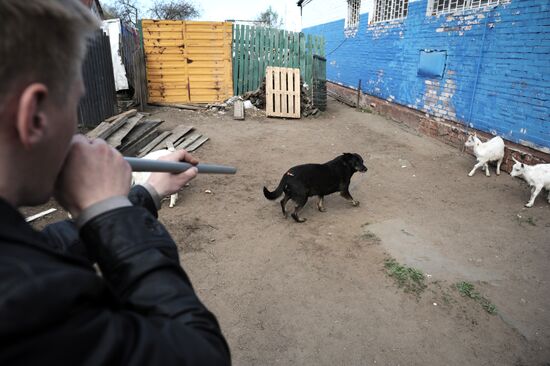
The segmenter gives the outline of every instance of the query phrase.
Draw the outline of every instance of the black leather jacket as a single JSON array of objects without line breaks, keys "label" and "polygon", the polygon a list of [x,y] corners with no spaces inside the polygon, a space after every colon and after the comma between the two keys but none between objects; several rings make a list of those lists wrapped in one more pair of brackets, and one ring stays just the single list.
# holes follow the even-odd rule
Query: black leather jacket
[{"label": "black leather jacket", "polygon": [[[72,223],[66,221],[48,226],[43,232],[36,232],[14,208],[0,199],[0,365],[230,365],[229,349],[215,318],[198,299],[185,272],[180,265],[176,246],[167,231],[156,219],[156,207],[144,187],[134,187],[129,197],[135,206],[115,209],[92,219],[78,232]],[[97,274],[92,265],[96,261],[102,273]]]}]

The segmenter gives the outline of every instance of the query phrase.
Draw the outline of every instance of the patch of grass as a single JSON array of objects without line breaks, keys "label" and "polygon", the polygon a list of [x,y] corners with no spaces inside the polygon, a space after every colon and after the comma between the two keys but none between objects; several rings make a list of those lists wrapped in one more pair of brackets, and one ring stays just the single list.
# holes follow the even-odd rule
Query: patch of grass
[{"label": "patch of grass", "polygon": [[376,234],[370,231],[365,231],[361,236],[362,239],[365,240],[373,242],[380,242],[381,240]]},{"label": "patch of grass", "polygon": [[518,223],[520,226],[524,223],[526,223],[532,226],[537,226],[536,221],[533,217],[530,216],[525,218],[518,214],[517,217]]},{"label": "patch of grass", "polygon": [[428,287],[425,283],[425,276],[420,270],[402,265],[392,258],[387,258],[384,263],[386,270],[386,274],[393,278],[399,287],[404,289],[405,292],[409,293],[413,293],[418,296]]},{"label": "patch of grass", "polygon": [[450,305],[452,300],[451,296],[447,293],[443,293],[442,299],[444,304],[446,305]]},{"label": "patch of grass", "polygon": [[372,109],[368,108],[360,108],[360,111],[363,113],[369,113],[369,114],[373,113]]},{"label": "patch of grass", "polygon": [[468,297],[474,300],[480,304],[488,313],[493,315],[497,313],[497,309],[495,305],[488,300],[487,298],[483,297],[480,293],[476,291],[474,285],[468,282],[463,281],[456,284],[455,286],[456,288],[462,296]]}]

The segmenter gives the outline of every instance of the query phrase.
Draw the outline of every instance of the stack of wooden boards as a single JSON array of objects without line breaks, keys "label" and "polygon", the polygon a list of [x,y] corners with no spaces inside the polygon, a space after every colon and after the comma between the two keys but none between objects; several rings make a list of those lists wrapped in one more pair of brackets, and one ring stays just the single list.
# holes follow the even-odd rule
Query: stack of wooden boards
[{"label": "stack of wooden boards", "polygon": [[91,138],[102,138],[110,145],[116,148],[125,156],[133,156],[142,157],[150,152],[173,146],[176,149],[185,149],[190,152],[195,151],[208,140],[208,137],[202,135],[195,131],[194,127],[180,125],[170,131],[162,131],[159,127],[163,122],[162,120],[149,118],[134,109],[109,118],[101,123],[93,130],[86,135]]}]

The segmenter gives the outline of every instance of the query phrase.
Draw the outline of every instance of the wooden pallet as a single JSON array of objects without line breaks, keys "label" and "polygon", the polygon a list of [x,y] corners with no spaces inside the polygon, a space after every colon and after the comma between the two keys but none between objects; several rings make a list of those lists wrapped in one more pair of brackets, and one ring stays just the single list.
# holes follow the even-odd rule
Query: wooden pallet
[{"label": "wooden pallet", "polygon": [[300,70],[296,68],[268,67],[266,69],[266,116],[271,117],[296,118],[300,118]]}]

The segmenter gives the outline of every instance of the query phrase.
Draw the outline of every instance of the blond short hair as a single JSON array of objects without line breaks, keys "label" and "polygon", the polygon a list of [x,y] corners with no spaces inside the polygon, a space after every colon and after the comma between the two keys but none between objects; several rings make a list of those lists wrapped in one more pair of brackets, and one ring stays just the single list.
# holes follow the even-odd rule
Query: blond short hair
[{"label": "blond short hair", "polygon": [[37,82],[44,83],[51,91],[55,99],[60,101],[65,98],[68,87],[80,73],[86,47],[87,39],[93,30],[98,28],[99,22],[87,8],[78,0],[0,0],[0,109],[8,97],[30,83]]}]

